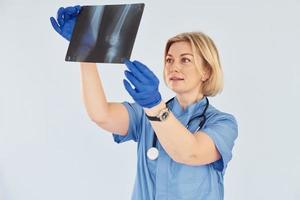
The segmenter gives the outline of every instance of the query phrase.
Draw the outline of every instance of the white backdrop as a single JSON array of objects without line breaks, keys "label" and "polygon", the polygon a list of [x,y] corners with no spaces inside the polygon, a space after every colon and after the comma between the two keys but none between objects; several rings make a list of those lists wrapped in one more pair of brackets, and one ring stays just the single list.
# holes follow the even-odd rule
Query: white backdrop
[{"label": "white backdrop", "polygon": [[[120,145],[114,144],[111,134],[99,128],[88,118],[80,93],[80,76],[78,63],[68,63],[64,61],[68,43],[53,30],[49,20],[49,16],[56,16],[56,11],[60,6],[83,5],[96,5],[126,3],[136,3],[140,1],[33,1],[0,0],[0,53],[1,57],[0,72],[0,200],[63,200],[130,199],[136,171],[136,144],[132,142]],[[172,0],[158,1],[143,0],[146,5],[131,57],[140,60],[148,65],[161,80],[160,90],[165,101],[174,95],[164,84],[162,76],[163,49],[167,39],[180,32],[189,31],[203,31],[212,37],[218,47],[225,76],[225,88],[222,94],[210,99],[212,104],[220,110],[234,114],[239,123],[239,136],[235,144],[233,159],[229,164],[225,177],[225,200],[232,200],[295,200],[300,199],[300,183],[299,130],[298,126],[300,74],[299,48],[300,44],[300,2],[296,0],[267,1],[213,0],[177,1]],[[108,100],[120,102],[124,100],[133,102],[122,85],[124,65],[98,65]]]}]

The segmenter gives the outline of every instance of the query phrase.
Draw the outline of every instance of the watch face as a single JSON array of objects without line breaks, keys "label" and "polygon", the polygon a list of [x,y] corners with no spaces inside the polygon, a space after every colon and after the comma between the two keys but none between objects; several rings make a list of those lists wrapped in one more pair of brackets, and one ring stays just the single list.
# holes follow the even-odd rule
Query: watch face
[{"label": "watch face", "polygon": [[164,120],[168,117],[169,113],[170,112],[164,112],[161,117],[162,120]]}]

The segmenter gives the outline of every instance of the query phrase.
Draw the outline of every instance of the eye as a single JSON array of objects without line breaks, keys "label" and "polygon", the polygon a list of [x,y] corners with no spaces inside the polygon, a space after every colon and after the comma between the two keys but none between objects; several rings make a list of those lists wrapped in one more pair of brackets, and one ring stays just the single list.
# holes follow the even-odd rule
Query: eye
[{"label": "eye", "polygon": [[191,62],[191,59],[184,57],[181,59],[182,63],[187,63]]},{"label": "eye", "polygon": [[166,58],[166,63],[172,63],[173,60],[170,58]]}]

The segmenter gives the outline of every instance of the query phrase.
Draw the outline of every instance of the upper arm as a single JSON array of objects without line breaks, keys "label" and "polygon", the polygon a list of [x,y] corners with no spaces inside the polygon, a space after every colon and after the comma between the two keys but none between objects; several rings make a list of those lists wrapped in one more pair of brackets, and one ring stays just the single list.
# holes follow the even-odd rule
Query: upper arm
[{"label": "upper arm", "polygon": [[194,140],[195,141],[190,153],[188,155],[186,159],[186,160],[182,162],[188,165],[203,165],[211,163],[216,161],[220,159],[220,154],[214,143],[214,142],[208,135],[201,131],[199,131],[193,134]]},{"label": "upper arm", "polygon": [[126,134],[127,136],[129,125],[129,114],[125,106],[121,103],[108,103],[109,105],[108,112],[104,120],[100,122],[95,122],[97,125],[106,130],[110,132],[125,136]]},{"label": "upper arm", "polygon": [[234,142],[237,137],[237,122],[233,116],[225,113],[221,113],[212,117],[211,117],[201,130],[197,132],[194,136],[196,141],[191,155],[188,160],[190,165],[197,165],[208,164],[212,163],[216,170],[222,171],[226,168],[227,164],[231,159]]},{"label": "upper arm", "polygon": [[[212,152],[207,155],[215,154],[213,149],[210,145],[214,144],[214,149],[215,147],[221,157],[213,162],[212,163],[214,168],[220,171],[224,171],[228,163],[232,157],[232,152],[235,140],[237,138],[238,132],[237,122],[233,115],[225,113],[219,113],[208,120],[207,124],[205,124],[203,129],[201,129],[203,135],[204,135],[213,142],[205,143],[211,147],[205,146]],[[199,134],[198,138],[200,141],[200,136]],[[205,141],[205,139],[201,139],[201,140]]]},{"label": "upper arm", "polygon": [[202,164],[207,164],[211,163],[220,159],[220,154],[214,143],[214,142],[205,132],[199,131],[195,134],[194,134],[196,142],[197,149],[195,155],[195,161],[193,162],[198,162]]}]

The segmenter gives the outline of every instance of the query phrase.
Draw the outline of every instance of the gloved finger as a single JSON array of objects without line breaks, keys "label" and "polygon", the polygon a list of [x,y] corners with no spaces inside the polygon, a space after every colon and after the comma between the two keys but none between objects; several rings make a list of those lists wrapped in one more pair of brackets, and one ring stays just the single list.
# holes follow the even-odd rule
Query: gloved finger
[{"label": "gloved finger", "polygon": [[71,7],[66,7],[64,13],[64,20],[67,21],[71,18],[72,18],[72,15],[77,12],[75,8]]},{"label": "gloved finger", "polygon": [[54,17],[50,17],[50,21],[53,27],[57,33],[61,34],[62,33],[61,29],[57,23]]},{"label": "gloved finger", "polygon": [[144,84],[142,83],[138,80],[137,79],[130,71],[125,70],[124,75],[125,73],[126,78],[136,87],[134,88],[139,88]]},{"label": "gloved finger", "polygon": [[64,8],[62,7],[61,6],[57,12],[57,20],[59,25],[62,26],[64,25]]},{"label": "gloved finger", "polygon": [[66,7],[65,9],[65,13],[71,15],[75,14],[79,11],[75,8],[77,7],[72,7],[74,6],[70,7]]},{"label": "gloved finger", "polygon": [[80,12],[81,8],[81,6],[79,5],[74,6],[76,9],[78,13]]},{"label": "gloved finger", "polygon": [[137,94],[136,93],[135,91],[131,86],[127,80],[123,79],[123,83],[125,88],[129,94],[133,97]]},{"label": "gloved finger", "polygon": [[74,6],[76,10],[76,13],[73,14],[76,16],[80,13],[81,9],[81,6],[79,5],[75,5],[77,6]]},{"label": "gloved finger", "polygon": [[66,22],[70,21],[68,20],[72,18],[73,17],[65,12],[64,17],[64,21]]},{"label": "gloved finger", "polygon": [[67,20],[71,18],[72,17],[74,17],[78,15],[80,10],[80,6],[75,6],[73,7],[69,7],[65,8],[65,20]]},{"label": "gloved finger", "polygon": [[125,59],[124,63],[127,67],[134,75],[137,79],[144,83],[148,82],[148,79],[146,78],[145,77],[136,67],[130,60],[126,59]]},{"label": "gloved finger", "polygon": [[147,66],[140,62],[135,60],[134,62],[133,60],[133,63],[141,73],[142,73],[151,80],[155,80],[157,83],[158,79],[156,76]]}]

